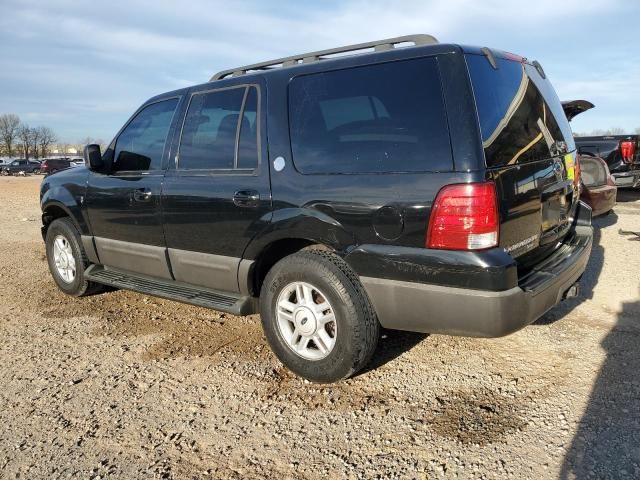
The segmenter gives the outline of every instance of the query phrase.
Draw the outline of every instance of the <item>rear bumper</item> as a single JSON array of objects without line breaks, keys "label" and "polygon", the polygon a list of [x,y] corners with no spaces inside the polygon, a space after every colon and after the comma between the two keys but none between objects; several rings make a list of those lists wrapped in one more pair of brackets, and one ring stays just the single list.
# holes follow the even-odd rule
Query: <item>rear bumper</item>
[{"label": "rear bumper", "polygon": [[640,170],[631,170],[626,172],[614,173],[611,174],[617,187],[640,187]]},{"label": "rear bumper", "polygon": [[593,234],[589,207],[581,208],[582,218],[577,220],[572,233],[563,246],[519,282],[517,286],[501,291],[493,291],[445,286],[384,278],[361,276],[361,280],[372,302],[382,326],[386,328],[420,332],[482,337],[499,337],[516,331],[533,322],[562,300],[566,292],[579,280],[585,269],[591,252]]}]

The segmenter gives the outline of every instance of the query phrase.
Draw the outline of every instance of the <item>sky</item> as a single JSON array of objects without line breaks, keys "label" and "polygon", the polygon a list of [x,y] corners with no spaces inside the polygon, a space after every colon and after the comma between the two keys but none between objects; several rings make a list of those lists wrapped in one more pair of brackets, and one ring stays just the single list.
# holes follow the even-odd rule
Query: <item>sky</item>
[{"label": "sky", "polygon": [[574,133],[619,127],[630,133],[640,126],[640,41],[637,36],[640,23],[640,2],[624,0],[535,0],[522,1],[482,0],[350,1],[287,1],[127,0],[92,1],[72,0],[0,0],[0,113],[17,113],[26,124],[51,126],[61,141],[75,144],[88,137],[109,142],[128,117],[145,100],[162,92],[205,82],[218,70],[298,53],[414,33],[430,33],[442,42],[486,46],[509,51],[540,61],[562,100],[587,99],[597,106],[572,121]]}]

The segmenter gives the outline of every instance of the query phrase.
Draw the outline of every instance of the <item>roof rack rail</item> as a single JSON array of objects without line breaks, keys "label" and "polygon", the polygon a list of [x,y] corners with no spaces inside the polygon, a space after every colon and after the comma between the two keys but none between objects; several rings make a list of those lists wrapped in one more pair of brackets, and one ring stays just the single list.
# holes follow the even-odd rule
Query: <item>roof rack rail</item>
[{"label": "roof rack rail", "polygon": [[296,65],[302,63],[308,63],[321,60],[325,57],[349,52],[358,53],[366,53],[357,51],[361,50],[372,49],[376,52],[390,50],[402,43],[412,43],[416,46],[422,45],[437,44],[438,40],[433,36],[425,34],[415,34],[350,45],[324,50],[316,51],[272,60],[221,71],[212,76],[210,81],[219,80],[228,77],[232,77],[242,75],[252,71],[267,70],[277,67],[287,67]]}]

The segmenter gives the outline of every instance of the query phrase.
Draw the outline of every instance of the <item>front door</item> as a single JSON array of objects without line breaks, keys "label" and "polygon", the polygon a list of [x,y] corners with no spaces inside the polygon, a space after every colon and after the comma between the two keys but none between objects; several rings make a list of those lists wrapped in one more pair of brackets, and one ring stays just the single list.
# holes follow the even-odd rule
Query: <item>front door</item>
[{"label": "front door", "polygon": [[174,145],[178,154],[167,172],[163,187],[162,204],[168,253],[175,280],[228,292],[238,292],[238,270],[243,253],[250,240],[270,221],[271,201],[268,165],[260,161],[266,154],[259,139],[264,138],[264,99],[259,85],[240,85],[211,91],[207,86],[192,92],[184,122]]},{"label": "front door", "polygon": [[[100,262],[106,266],[161,278],[171,278],[165,252],[166,248],[162,224],[160,196],[164,174],[163,161],[168,145],[167,139],[180,98],[173,97],[146,105],[134,116],[113,143],[113,165],[106,173],[90,172],[87,199],[87,209]],[[108,150],[105,155],[112,155]]]}]

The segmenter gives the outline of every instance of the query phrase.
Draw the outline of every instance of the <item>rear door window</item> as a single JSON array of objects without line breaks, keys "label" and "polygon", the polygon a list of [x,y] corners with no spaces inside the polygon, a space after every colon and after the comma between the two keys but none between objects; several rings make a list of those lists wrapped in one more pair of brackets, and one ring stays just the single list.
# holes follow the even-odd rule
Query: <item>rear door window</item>
[{"label": "rear door window", "polygon": [[570,127],[558,98],[549,80],[542,77],[535,67],[518,61],[496,58],[498,68],[494,69],[484,55],[467,54],[466,58],[473,86],[486,160],[488,167],[501,166],[548,159],[576,149]]},{"label": "rear door window", "polygon": [[453,167],[448,128],[437,62],[434,57],[430,57],[306,75],[292,79],[289,88],[289,109],[291,142],[294,164],[299,171],[306,174],[334,174],[402,172],[450,171]]},{"label": "rear door window", "polygon": [[257,165],[257,130],[258,124],[257,103],[258,92],[256,87],[236,87],[193,94],[182,129],[179,151],[178,169],[183,170],[216,170],[255,169]]},{"label": "rear door window", "polygon": [[255,169],[258,164],[258,91],[256,87],[250,87],[247,91],[243,111],[242,120],[240,125],[237,167],[239,169]]}]

